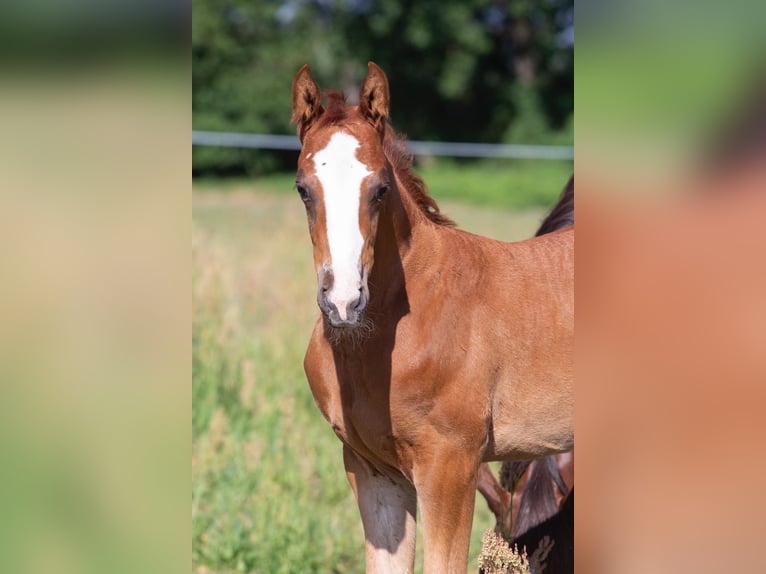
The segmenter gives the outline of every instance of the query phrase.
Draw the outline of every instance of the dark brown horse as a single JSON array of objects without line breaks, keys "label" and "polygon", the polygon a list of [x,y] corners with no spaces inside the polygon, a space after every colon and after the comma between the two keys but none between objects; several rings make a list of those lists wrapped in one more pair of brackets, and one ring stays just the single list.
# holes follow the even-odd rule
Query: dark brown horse
[{"label": "dark brown horse", "polygon": [[561,508],[539,523],[523,532],[512,541],[519,549],[525,549],[529,556],[547,539],[553,543],[544,561],[544,574],[570,574],[574,572],[574,489],[572,489],[562,501]]},{"label": "dark brown horse", "polygon": [[427,574],[465,572],[478,474],[482,461],[538,458],[573,448],[573,229],[515,243],[503,243],[456,230],[427,193],[424,183],[413,173],[404,142],[389,127],[389,93],[386,75],[371,62],[356,106],[348,105],[339,94],[330,94],[326,107],[306,65],[296,75],[292,89],[293,117],[303,144],[295,183],[306,209],[318,282],[317,299],[322,312],[311,338],[304,365],[317,405],[342,442],[345,468],[360,509],[366,540],[367,572],[411,572],[414,566],[416,506],[420,507],[424,528],[424,570]]}]

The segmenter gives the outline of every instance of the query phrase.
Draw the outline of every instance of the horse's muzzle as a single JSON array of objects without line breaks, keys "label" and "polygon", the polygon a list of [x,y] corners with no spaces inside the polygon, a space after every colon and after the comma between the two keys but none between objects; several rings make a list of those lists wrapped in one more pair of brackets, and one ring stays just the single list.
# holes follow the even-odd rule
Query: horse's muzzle
[{"label": "horse's muzzle", "polygon": [[323,266],[318,273],[318,285],[317,302],[322,312],[333,327],[342,328],[353,328],[363,323],[365,309],[369,300],[369,293],[365,274],[360,277],[345,281],[339,284],[330,266]]},{"label": "horse's muzzle", "polygon": [[366,289],[360,288],[357,296],[348,301],[341,301],[337,303],[344,306],[343,313],[339,312],[338,306],[327,298],[327,290],[320,288],[318,295],[318,303],[321,310],[333,327],[344,328],[352,328],[362,323],[364,313],[368,300],[366,293]]}]

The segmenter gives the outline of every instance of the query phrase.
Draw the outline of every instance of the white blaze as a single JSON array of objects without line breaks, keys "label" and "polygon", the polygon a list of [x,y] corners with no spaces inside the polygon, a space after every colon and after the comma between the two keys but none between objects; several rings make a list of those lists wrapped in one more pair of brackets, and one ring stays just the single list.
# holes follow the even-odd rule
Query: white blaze
[{"label": "white blaze", "polygon": [[324,191],[324,197],[327,232],[334,283],[328,294],[328,298],[337,308],[341,319],[346,319],[346,303],[358,298],[361,281],[359,265],[364,240],[359,227],[359,207],[362,180],[372,173],[356,157],[356,150],[360,145],[358,140],[350,135],[342,132],[338,132],[333,135],[325,148],[315,154],[314,159],[315,171]]}]

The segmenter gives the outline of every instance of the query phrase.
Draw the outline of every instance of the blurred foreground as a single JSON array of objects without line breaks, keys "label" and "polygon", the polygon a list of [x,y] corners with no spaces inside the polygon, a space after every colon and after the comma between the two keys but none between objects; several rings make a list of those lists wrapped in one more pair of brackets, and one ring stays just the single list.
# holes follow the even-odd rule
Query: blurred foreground
[{"label": "blurred foreground", "polygon": [[182,23],[183,13],[170,11],[166,23],[157,22],[148,6],[41,2],[5,2],[0,9],[0,126],[0,269],[0,484],[0,571],[67,573],[169,572],[188,559],[188,462],[191,450],[188,418],[191,407],[189,388],[188,201],[190,184],[188,72],[170,28]]},{"label": "blurred foreground", "polygon": [[733,5],[681,2],[672,6],[650,3],[635,11],[623,2],[599,12],[599,18],[583,22],[588,33],[577,60],[577,161],[578,193],[576,394],[578,499],[576,510],[576,552],[578,571],[588,573],[765,572],[766,560],[760,542],[766,500],[752,488],[766,480],[766,464],[761,458],[766,427],[761,407],[766,403],[766,225],[766,94],[761,89],[766,75],[763,28],[764,3],[737,2]]}]

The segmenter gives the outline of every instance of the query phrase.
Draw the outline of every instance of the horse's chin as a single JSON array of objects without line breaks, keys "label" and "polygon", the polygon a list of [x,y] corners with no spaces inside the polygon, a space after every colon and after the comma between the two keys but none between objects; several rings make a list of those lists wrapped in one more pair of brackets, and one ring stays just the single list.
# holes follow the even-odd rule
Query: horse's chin
[{"label": "horse's chin", "polygon": [[355,322],[341,321],[332,321],[327,315],[323,313],[324,330],[326,338],[333,345],[347,344],[358,345],[369,337],[372,333],[374,329],[373,323],[363,313]]}]

